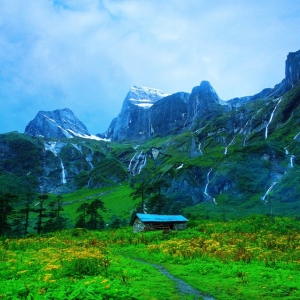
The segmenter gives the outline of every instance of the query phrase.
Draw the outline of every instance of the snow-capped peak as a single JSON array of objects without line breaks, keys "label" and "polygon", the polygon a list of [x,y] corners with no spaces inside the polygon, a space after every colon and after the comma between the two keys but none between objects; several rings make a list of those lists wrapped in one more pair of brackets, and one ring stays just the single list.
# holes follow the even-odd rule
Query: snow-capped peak
[{"label": "snow-capped peak", "polygon": [[132,86],[127,96],[128,99],[131,103],[140,107],[146,108],[150,108],[155,102],[169,95],[158,89],[148,87],[134,86]]}]

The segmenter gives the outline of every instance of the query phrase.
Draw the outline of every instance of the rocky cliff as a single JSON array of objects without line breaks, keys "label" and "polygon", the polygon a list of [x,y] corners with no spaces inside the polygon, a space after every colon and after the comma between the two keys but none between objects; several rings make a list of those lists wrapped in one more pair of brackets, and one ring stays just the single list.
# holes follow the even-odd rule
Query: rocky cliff
[{"label": "rocky cliff", "polygon": [[266,88],[254,95],[231,99],[227,101],[221,100],[214,89],[208,81],[202,81],[199,86],[193,88],[191,94],[181,92],[167,96],[162,92],[156,89],[135,87],[131,88],[124,101],[122,110],[117,118],[112,121],[104,136],[115,141],[129,140],[140,141],[150,138],[154,135],[165,136],[169,134],[182,132],[188,129],[197,129],[203,126],[210,120],[224,113],[242,106],[249,102],[261,99],[267,100],[281,96],[288,91],[299,81],[300,75],[300,50],[293,53],[289,53],[286,61],[285,72],[285,78],[273,88]]},{"label": "rocky cliff", "polygon": [[48,138],[53,138],[57,139],[64,138],[70,138],[78,136],[90,136],[89,132],[85,126],[74,114],[70,109],[67,108],[63,109],[59,109],[52,111],[40,111],[33,120],[29,122],[25,129],[25,134],[29,135],[34,137],[41,136]]},{"label": "rocky cliff", "polygon": [[124,100],[122,108],[120,113],[117,118],[112,121],[108,129],[104,135],[107,138],[114,140],[123,140],[127,139],[138,140],[144,139],[149,137],[150,129],[150,108],[159,100],[168,95],[157,89],[145,87],[139,87],[135,86],[130,89]]}]

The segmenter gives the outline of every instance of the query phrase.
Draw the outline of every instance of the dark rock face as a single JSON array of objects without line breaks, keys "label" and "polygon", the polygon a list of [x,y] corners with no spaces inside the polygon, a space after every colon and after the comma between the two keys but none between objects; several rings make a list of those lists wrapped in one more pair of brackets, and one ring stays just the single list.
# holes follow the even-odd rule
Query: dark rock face
[{"label": "dark rock face", "polygon": [[287,90],[291,89],[294,85],[294,84],[298,82],[300,78],[300,49],[299,51],[292,53],[292,52],[288,54],[286,62],[285,71],[286,90]]},{"label": "dark rock face", "polygon": [[190,96],[188,100],[188,117],[192,119],[201,117],[203,114],[213,106],[220,103],[220,100],[217,94],[211,85],[208,81],[202,81],[199,86],[194,87]]},{"label": "dark rock face", "polygon": [[164,136],[171,133],[178,133],[182,130],[185,125],[187,121],[187,102],[189,95],[188,93],[179,92],[175,94],[168,96],[158,101],[151,107],[150,112],[150,131],[151,135],[156,134]]},{"label": "dark rock face", "polygon": [[105,137],[120,141],[125,139],[138,140],[144,139],[149,137],[150,131],[150,109],[157,101],[168,95],[157,89],[142,87],[137,87],[135,86],[130,89],[123,103],[122,109],[118,117],[113,120],[105,134]]},{"label": "dark rock face", "polygon": [[285,78],[271,90],[268,96],[263,98],[278,97],[282,95],[286,92],[288,91],[299,81],[300,77],[300,50],[296,52],[292,52],[288,54],[287,59],[285,63]]},{"label": "dark rock face", "polygon": [[48,138],[58,138],[56,139],[65,138],[71,138],[77,136],[81,136],[90,135],[87,129],[83,123],[78,119],[70,109],[65,108],[52,111],[40,111],[37,115],[33,120],[29,122],[25,129],[25,134],[36,137],[37,136],[42,136]]},{"label": "dark rock face", "polygon": [[[154,135],[164,136],[170,134],[176,134],[188,129],[193,130],[197,130],[211,120],[216,117],[220,116],[224,113],[242,106],[250,101],[254,101],[260,99],[269,100],[282,95],[293,87],[300,80],[300,50],[294,53],[289,53],[286,62],[286,67],[285,78],[273,88],[267,88],[256,94],[224,101],[219,98],[216,92],[208,81],[202,81],[199,86],[193,88],[191,94],[181,92],[168,96],[156,89],[136,87],[131,88],[124,101],[122,110],[118,117],[112,121],[110,126],[104,135],[100,137],[110,138],[115,141],[130,140],[142,141]],[[226,127],[231,134],[238,130],[236,124],[231,123]],[[241,124],[246,120],[240,120]]]}]

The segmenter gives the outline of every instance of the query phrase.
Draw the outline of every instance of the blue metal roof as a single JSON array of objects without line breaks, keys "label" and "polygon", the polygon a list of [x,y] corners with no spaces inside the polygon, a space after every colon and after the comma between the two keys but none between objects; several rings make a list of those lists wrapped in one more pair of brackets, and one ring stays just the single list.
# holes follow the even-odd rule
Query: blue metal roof
[{"label": "blue metal roof", "polygon": [[187,219],[181,215],[164,215],[150,214],[146,214],[136,213],[137,217],[143,222],[186,222],[189,220]]}]

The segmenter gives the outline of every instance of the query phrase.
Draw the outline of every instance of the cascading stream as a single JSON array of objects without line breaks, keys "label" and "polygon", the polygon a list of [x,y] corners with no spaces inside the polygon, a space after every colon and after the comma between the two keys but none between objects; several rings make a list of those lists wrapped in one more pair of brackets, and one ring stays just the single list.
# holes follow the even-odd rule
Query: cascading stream
[{"label": "cascading stream", "polygon": [[209,198],[216,204],[217,204],[215,198],[214,198],[210,195],[207,193],[208,186],[210,182],[209,176],[210,178],[210,174],[212,171],[212,167],[207,174],[206,176],[207,178],[207,182],[204,190],[204,194]]},{"label": "cascading stream", "polygon": [[62,184],[66,184],[67,183],[65,174],[65,170],[62,160],[61,161],[62,175]]},{"label": "cascading stream", "polygon": [[147,158],[145,153],[144,155],[143,149],[138,155],[138,150],[135,154],[130,161],[128,168],[128,171],[134,176],[140,173],[145,166],[147,162]]},{"label": "cascading stream", "polygon": [[228,149],[228,147],[234,142],[235,138],[234,136],[233,138],[229,144],[225,147],[224,153],[226,156]]},{"label": "cascading stream", "polygon": [[269,193],[270,193],[273,188],[277,183],[278,182],[273,182],[266,192],[261,199],[265,202],[265,205],[267,203],[266,198]]},{"label": "cascading stream", "polygon": [[290,155],[288,150],[286,149],[288,148],[284,148],[285,150],[286,157],[287,155],[290,159],[290,167],[293,168],[294,164],[293,163],[295,156],[292,154]]},{"label": "cascading stream", "polygon": [[270,124],[271,123],[275,112],[282,99],[283,98],[279,98],[279,100],[272,112],[268,123],[267,124],[265,130],[265,139],[267,139],[268,135],[268,128]]},{"label": "cascading stream", "polygon": [[[57,154],[59,153],[60,149],[56,150],[57,142],[47,142],[49,143],[45,143],[45,149],[52,152],[57,158],[58,156]],[[66,179],[66,175],[64,166],[61,158],[60,161],[62,170],[61,177],[62,177],[61,182],[62,184],[66,184],[67,183]]]}]

